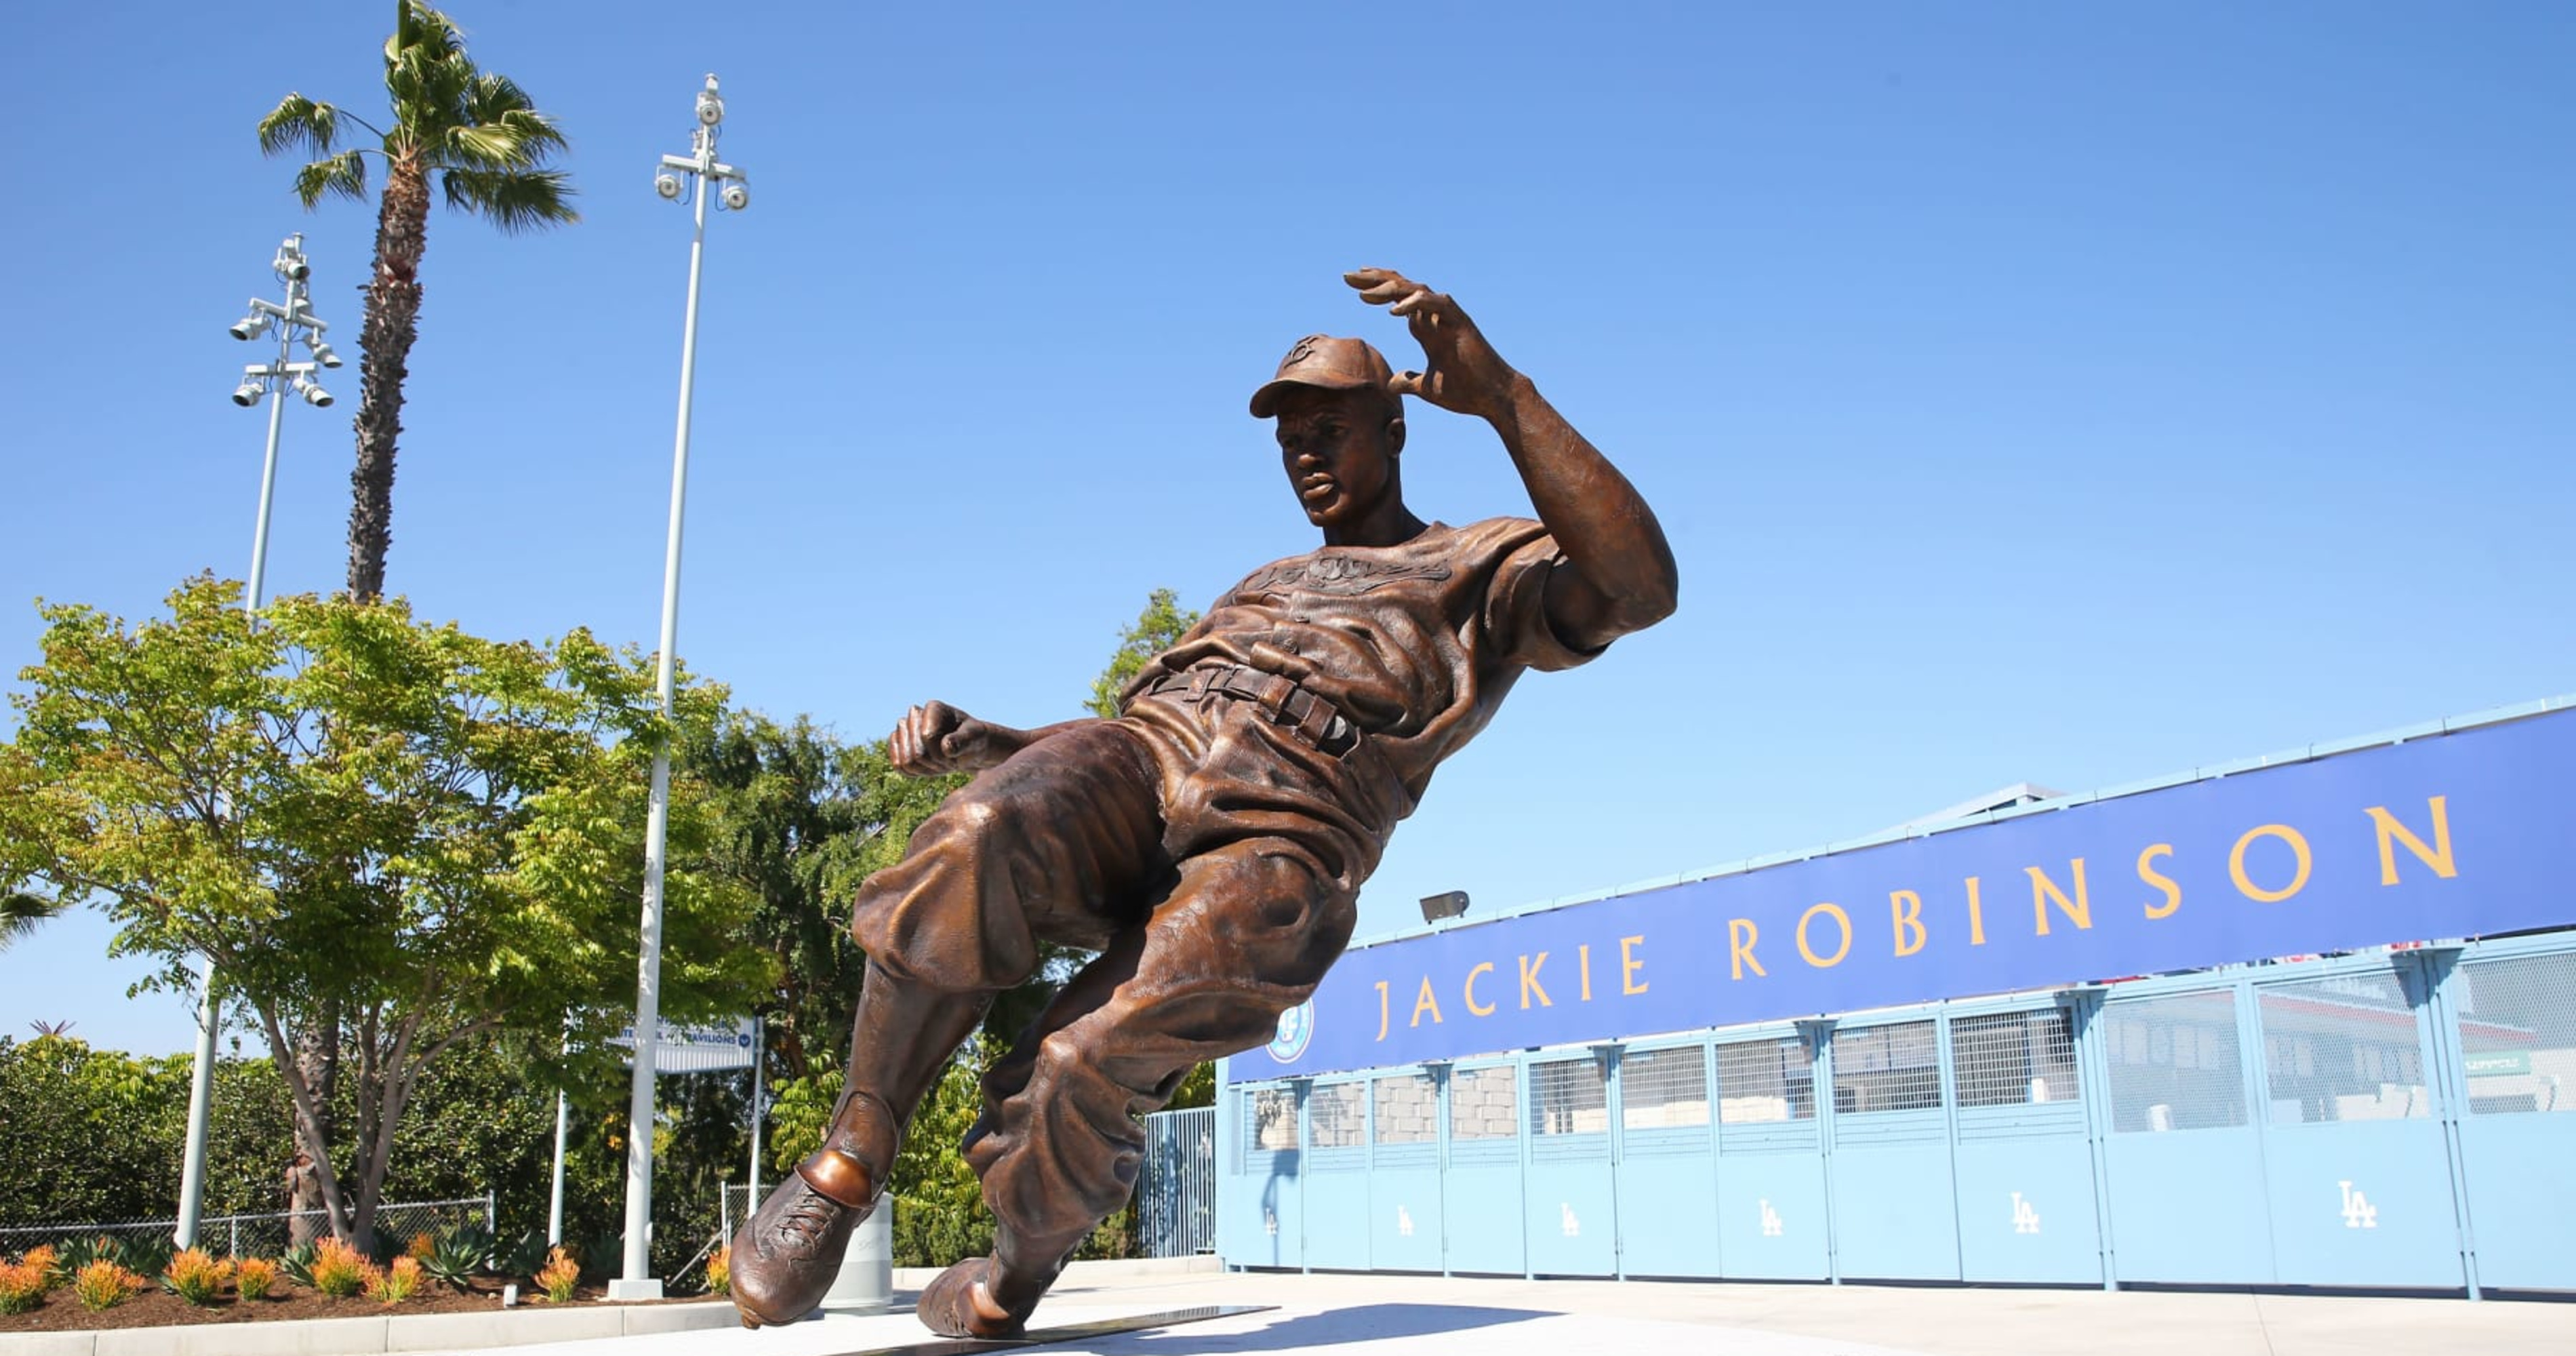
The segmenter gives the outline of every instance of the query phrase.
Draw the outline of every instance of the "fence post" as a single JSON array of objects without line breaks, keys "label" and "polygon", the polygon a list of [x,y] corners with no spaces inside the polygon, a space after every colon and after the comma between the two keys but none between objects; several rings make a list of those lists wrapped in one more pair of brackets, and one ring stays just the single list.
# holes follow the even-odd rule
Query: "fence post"
[{"label": "fence post", "polygon": [[486,1213],[486,1232],[497,1236],[496,1190],[487,1188],[485,1199]]},{"label": "fence post", "polygon": [[230,1255],[235,1258],[240,1257],[239,1225],[239,1216],[229,1217]]}]

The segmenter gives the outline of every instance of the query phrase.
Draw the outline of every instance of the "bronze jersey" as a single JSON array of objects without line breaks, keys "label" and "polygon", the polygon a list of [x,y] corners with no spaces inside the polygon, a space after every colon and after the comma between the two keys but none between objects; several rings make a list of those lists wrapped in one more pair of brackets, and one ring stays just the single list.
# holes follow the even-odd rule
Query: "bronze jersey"
[{"label": "bronze jersey", "polygon": [[1548,576],[1565,560],[1541,522],[1502,516],[1457,529],[1436,522],[1407,542],[1385,547],[1328,546],[1261,567],[1214,602],[1198,625],[1139,673],[1127,690],[1130,697],[1157,678],[1208,664],[1239,664],[1294,681],[1329,701],[1363,730],[1412,798],[1419,798],[1435,767],[1484,727],[1522,671],[1568,669],[1599,653],[1574,649],[1557,637],[1544,612]]}]

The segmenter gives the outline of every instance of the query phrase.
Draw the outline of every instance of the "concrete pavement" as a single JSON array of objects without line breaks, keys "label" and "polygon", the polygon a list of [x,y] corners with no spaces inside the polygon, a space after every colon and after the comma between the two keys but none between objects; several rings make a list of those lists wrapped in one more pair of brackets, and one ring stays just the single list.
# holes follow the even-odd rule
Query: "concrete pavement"
[{"label": "concrete pavement", "polygon": [[[1047,1348],[1067,1356],[1207,1356],[1331,1348],[1335,1356],[1630,1356],[1666,1352],[1721,1352],[1731,1356],[1945,1356],[1996,1353],[2096,1356],[2178,1352],[2190,1356],[2397,1356],[2401,1353],[2477,1352],[2482,1356],[2563,1356],[2576,1350],[2576,1304],[2228,1293],[1474,1279],[1398,1276],[1229,1273],[1159,1263],[1077,1264],[1035,1317],[1038,1327],[1229,1303],[1271,1305],[1269,1312]],[[929,1339],[908,1311],[913,1291],[930,1272],[897,1275],[899,1310],[885,1315],[810,1321],[786,1329],[702,1331],[517,1348],[525,1356],[832,1356]]]}]

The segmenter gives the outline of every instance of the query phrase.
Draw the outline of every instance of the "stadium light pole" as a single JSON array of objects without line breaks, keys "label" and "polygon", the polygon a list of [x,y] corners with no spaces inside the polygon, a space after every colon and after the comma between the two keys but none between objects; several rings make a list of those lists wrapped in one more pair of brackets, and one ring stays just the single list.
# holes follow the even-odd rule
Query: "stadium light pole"
[{"label": "stadium light pole", "polygon": [[[275,328],[279,350],[274,362],[245,365],[243,381],[231,395],[236,406],[250,407],[267,398],[270,410],[245,609],[254,618],[264,599],[265,562],[285,396],[290,390],[317,408],[327,408],[334,399],[313,377],[317,368],[337,368],[343,363],[322,336],[329,326],[310,312],[308,289],[310,266],[302,250],[301,232],[284,239],[270,265],[287,289],[283,305],[253,298],[244,317],[228,329],[235,340],[252,341]],[[218,1011],[213,961],[209,956],[201,960],[199,1026],[191,1086],[179,1208],[174,1237],[179,1248],[194,1246],[202,1213],[203,1185]],[[309,361],[293,361],[292,345],[300,338],[309,351]]]},{"label": "stadium light pole", "polygon": [[[657,674],[658,699],[666,721],[671,716],[675,681],[675,648],[697,327],[706,221],[712,196],[721,210],[743,210],[749,203],[744,172],[715,158],[723,108],[716,76],[710,73],[695,103],[696,125],[691,156],[662,156],[654,188],[664,200],[693,199],[694,223],[686,306]],[[667,737],[656,750],[651,775],[628,1138],[628,1156],[621,1277],[610,1284],[612,1300],[660,1299],[662,1283],[650,1273],[649,1240],[652,1194],[652,1149],[659,1008],[660,951],[668,809],[669,751]]]}]

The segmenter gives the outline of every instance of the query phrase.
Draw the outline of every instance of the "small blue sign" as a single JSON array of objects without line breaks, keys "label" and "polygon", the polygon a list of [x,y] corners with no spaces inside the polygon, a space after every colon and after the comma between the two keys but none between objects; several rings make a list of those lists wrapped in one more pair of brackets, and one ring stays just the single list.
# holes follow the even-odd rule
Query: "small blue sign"
[{"label": "small blue sign", "polygon": [[1314,1032],[1314,1007],[1311,1000],[1283,1012],[1279,1017],[1274,1038],[1266,1048],[1274,1059],[1283,1063],[1293,1062],[1305,1052]]}]

